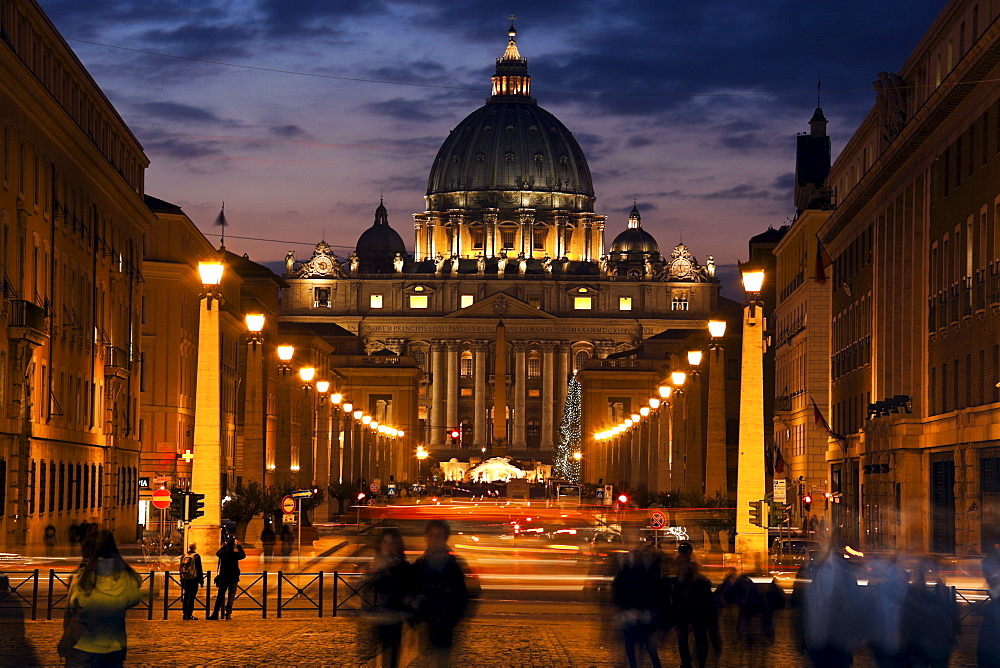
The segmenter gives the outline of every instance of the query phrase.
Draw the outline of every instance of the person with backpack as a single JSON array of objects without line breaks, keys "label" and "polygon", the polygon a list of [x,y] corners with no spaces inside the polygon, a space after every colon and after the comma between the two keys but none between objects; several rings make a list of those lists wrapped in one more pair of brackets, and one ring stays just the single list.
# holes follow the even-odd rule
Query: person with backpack
[{"label": "person with backpack", "polygon": [[202,560],[196,549],[196,544],[190,544],[186,554],[181,557],[179,571],[182,589],[182,607],[184,620],[194,620],[194,608],[198,592],[203,580]]}]

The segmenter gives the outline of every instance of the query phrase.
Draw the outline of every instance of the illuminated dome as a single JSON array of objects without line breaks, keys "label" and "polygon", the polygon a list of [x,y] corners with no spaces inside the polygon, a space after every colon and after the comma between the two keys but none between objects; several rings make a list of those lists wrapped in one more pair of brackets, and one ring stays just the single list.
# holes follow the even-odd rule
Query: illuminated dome
[{"label": "illuminated dome", "polygon": [[531,78],[527,71],[527,60],[519,55],[515,41],[516,33],[512,25],[506,52],[497,61],[495,74],[492,79],[492,95],[483,106],[470,114],[454,128],[439,150],[428,179],[427,196],[429,211],[446,207],[447,197],[460,192],[465,196],[461,206],[516,208],[527,206],[521,197],[498,196],[501,191],[531,192],[530,206],[539,209],[554,208],[593,212],[594,191],[590,171],[584,153],[570,131],[553,115],[540,107],[530,95]]},{"label": "illuminated dome", "polygon": [[627,229],[620,233],[611,244],[610,251],[611,255],[620,254],[636,255],[641,253],[659,257],[660,252],[655,238],[641,227],[641,217],[635,203],[630,214]]}]

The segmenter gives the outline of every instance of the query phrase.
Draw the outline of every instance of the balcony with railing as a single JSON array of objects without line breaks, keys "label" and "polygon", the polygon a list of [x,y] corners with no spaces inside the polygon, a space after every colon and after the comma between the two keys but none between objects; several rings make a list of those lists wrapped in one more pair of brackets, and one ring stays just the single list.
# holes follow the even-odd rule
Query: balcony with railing
[{"label": "balcony with railing", "polygon": [[132,367],[132,361],[131,356],[128,350],[110,345],[106,345],[104,351],[104,372],[106,378],[113,377],[126,377],[131,373]]},{"label": "balcony with railing", "polygon": [[26,341],[33,345],[42,345],[48,338],[47,319],[45,309],[27,300],[12,299],[8,313],[8,334],[11,339],[16,340]]}]

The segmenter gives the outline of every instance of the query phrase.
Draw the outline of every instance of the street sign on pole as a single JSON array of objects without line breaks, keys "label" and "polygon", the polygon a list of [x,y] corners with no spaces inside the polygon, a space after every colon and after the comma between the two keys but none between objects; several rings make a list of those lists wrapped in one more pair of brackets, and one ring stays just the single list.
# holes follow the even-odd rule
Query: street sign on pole
[{"label": "street sign on pole", "polygon": [[291,492],[291,497],[296,499],[305,498],[310,498],[313,496],[313,492],[310,490],[297,490]]},{"label": "street sign on pole", "polygon": [[291,515],[295,513],[298,504],[295,499],[291,496],[285,496],[282,500],[281,504],[281,508],[284,514]]},{"label": "street sign on pole", "polygon": [[152,503],[155,508],[162,510],[164,510],[170,507],[172,498],[169,490],[161,488],[153,492],[152,497]]},{"label": "street sign on pole", "polygon": [[778,503],[786,504],[786,479],[773,479],[773,500]]},{"label": "street sign on pole", "polygon": [[666,522],[666,517],[664,513],[658,510],[652,512],[650,516],[650,527],[654,529],[661,529],[665,526]]}]

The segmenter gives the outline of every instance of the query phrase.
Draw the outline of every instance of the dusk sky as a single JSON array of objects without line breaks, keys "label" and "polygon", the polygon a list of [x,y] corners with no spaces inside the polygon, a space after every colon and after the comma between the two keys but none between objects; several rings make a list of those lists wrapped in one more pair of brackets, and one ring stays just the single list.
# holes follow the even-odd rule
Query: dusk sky
[{"label": "dusk sky", "polygon": [[[382,192],[392,224],[412,248],[412,212],[422,211],[427,177],[436,152],[451,129],[486,99],[495,59],[504,52],[508,14],[517,15],[518,47],[529,63],[533,96],[573,132],[588,157],[597,196],[596,211],[608,215],[607,243],[624,227],[633,196],[665,255],[681,238],[702,262],[711,253],[722,266],[747,257],[747,238],[794,215],[791,197],[795,134],[804,131],[815,106],[817,74],[821,74],[835,156],[873,104],[876,73],[898,69],[945,4],[942,0],[808,2],[574,2],[542,0],[500,3],[451,0],[93,0],[40,0],[43,7],[139,139],[152,163],[146,174],[147,193],[180,205],[207,234],[224,199],[230,236],[275,239],[273,243],[227,238],[226,247],[261,262],[279,261],[289,249],[306,258],[323,235],[340,255],[348,255],[361,231],[369,226]],[[100,46],[79,40],[193,59],[187,60]],[[278,72],[206,63],[197,60],[286,71]],[[379,80],[386,83],[347,81],[336,77]]]}]

